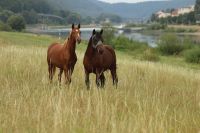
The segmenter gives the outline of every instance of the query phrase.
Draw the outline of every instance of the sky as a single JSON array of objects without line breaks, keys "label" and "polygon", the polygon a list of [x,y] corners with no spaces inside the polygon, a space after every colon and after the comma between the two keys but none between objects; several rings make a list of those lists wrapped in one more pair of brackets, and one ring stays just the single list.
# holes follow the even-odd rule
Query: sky
[{"label": "sky", "polygon": [[131,3],[143,2],[148,1],[165,1],[163,0],[99,0],[102,1],[112,3],[124,2]]}]

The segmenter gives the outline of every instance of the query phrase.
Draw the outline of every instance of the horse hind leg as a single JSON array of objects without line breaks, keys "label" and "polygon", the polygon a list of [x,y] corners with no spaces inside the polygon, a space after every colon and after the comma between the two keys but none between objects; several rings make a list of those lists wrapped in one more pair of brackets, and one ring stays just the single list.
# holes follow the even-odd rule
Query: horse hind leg
[{"label": "horse hind leg", "polygon": [[51,66],[52,65],[48,64],[48,68],[49,76],[49,80],[51,80]]},{"label": "horse hind leg", "polygon": [[114,86],[115,84],[117,88],[118,81],[117,72],[116,74],[116,69],[112,69],[110,70],[111,72],[113,83]]},{"label": "horse hind leg", "polygon": [[68,85],[71,83],[70,72],[68,68],[66,68],[64,69],[65,79],[65,84]]},{"label": "horse hind leg", "polygon": [[52,83],[53,75],[53,65],[52,64],[48,64],[48,68],[49,76],[50,83]]},{"label": "horse hind leg", "polygon": [[50,67],[50,74],[49,79],[50,77],[50,81],[52,84],[53,77],[55,73],[56,69],[56,67],[52,65]]},{"label": "horse hind leg", "polygon": [[100,76],[100,87],[103,88],[104,88],[105,84],[105,80],[106,80],[103,72]]}]

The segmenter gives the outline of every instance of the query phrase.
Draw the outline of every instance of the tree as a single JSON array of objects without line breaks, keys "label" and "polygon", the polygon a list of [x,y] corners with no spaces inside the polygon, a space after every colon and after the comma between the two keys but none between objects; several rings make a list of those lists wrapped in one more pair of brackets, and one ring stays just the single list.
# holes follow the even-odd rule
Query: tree
[{"label": "tree", "polygon": [[6,10],[2,10],[4,11],[0,12],[0,20],[5,23],[6,23],[8,18],[15,13],[11,12],[13,11]]},{"label": "tree", "polygon": [[38,17],[37,13],[33,10],[29,11],[26,11],[22,12],[22,14],[27,24],[36,24],[38,21]]},{"label": "tree", "polygon": [[154,12],[151,16],[150,21],[151,19],[151,22],[157,21],[157,17],[155,13]]},{"label": "tree", "polygon": [[195,9],[195,19],[198,21],[200,21],[200,0],[196,0]]},{"label": "tree", "polygon": [[89,16],[88,16],[84,18],[82,18],[81,23],[84,24],[88,24],[92,23],[93,18]]},{"label": "tree", "polygon": [[81,17],[79,14],[75,13],[70,13],[67,19],[68,24],[76,23],[80,23]]},{"label": "tree", "polygon": [[22,31],[22,29],[25,29],[25,22],[24,18],[20,15],[12,15],[10,18],[9,16],[8,23],[11,27],[13,29],[17,31]]}]

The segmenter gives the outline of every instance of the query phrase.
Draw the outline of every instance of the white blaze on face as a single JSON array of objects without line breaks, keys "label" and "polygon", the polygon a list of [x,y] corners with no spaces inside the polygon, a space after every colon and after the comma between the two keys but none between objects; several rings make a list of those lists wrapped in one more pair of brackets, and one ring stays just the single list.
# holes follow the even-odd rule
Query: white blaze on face
[{"label": "white blaze on face", "polygon": [[78,29],[76,29],[76,32],[78,32],[78,39],[80,36],[80,34]]},{"label": "white blaze on face", "polygon": [[95,44],[91,45],[94,46],[92,47],[96,49],[98,46],[103,44],[103,43],[100,39],[96,45]]},{"label": "white blaze on face", "polygon": [[96,46],[96,48],[99,44],[100,45],[104,43],[100,40],[100,42],[99,40]]}]

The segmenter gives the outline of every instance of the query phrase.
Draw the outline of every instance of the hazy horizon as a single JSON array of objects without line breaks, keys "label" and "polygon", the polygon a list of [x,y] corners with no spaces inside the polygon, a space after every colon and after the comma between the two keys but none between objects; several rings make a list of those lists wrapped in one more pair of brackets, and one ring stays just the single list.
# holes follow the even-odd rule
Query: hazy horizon
[{"label": "hazy horizon", "polygon": [[121,2],[126,3],[137,3],[141,2],[154,1],[170,1],[168,0],[98,0],[101,1],[111,3],[123,3]]}]

